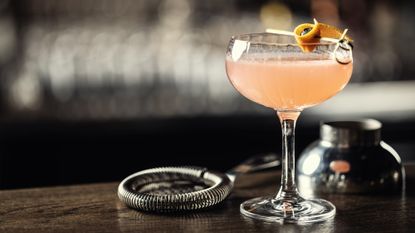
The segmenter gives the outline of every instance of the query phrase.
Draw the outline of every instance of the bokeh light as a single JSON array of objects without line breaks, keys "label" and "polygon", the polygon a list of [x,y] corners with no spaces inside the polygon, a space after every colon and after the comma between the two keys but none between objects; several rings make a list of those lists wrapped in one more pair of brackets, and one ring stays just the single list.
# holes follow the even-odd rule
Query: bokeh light
[{"label": "bokeh light", "polygon": [[68,119],[133,118],[181,116],[191,116],[207,114],[239,114],[265,112],[266,110],[240,97],[229,83],[224,68],[224,54],[229,38],[234,34],[263,31],[267,28],[291,30],[299,23],[310,22],[315,16],[319,21],[349,28],[350,35],[355,39],[353,82],[394,81],[413,79],[415,55],[414,48],[401,41],[411,41],[415,39],[413,4],[407,0],[396,4],[384,0],[375,4],[359,0],[342,1],[330,0],[294,1],[248,1],[236,0],[224,2],[220,0],[203,1],[187,0],[161,0],[153,1],[139,0],[111,1],[85,0],[81,1],[23,0],[18,2],[0,1],[0,58],[1,74],[0,84],[5,101],[5,107],[9,113],[30,111],[34,114]]}]

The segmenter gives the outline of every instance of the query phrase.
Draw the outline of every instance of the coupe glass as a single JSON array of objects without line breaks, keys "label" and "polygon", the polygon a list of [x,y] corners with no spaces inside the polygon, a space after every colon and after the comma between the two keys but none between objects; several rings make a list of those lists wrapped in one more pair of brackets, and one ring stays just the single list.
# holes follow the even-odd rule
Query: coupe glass
[{"label": "coupe glass", "polygon": [[[231,37],[226,56],[226,69],[228,77],[232,84],[242,95],[255,102],[275,110],[281,123],[282,133],[282,167],[281,186],[279,191],[276,195],[267,197],[260,197],[248,200],[241,204],[240,211],[246,216],[257,219],[275,222],[291,222],[298,223],[322,221],[334,217],[336,208],[332,203],[322,199],[305,199],[298,192],[295,181],[295,127],[296,121],[303,109],[321,103],[341,91],[348,82],[351,76],[353,67],[352,51],[350,45],[346,42],[327,41],[322,40],[318,43],[297,45],[294,36],[270,33],[254,33]],[[304,52],[302,48],[307,48],[312,52]]]}]

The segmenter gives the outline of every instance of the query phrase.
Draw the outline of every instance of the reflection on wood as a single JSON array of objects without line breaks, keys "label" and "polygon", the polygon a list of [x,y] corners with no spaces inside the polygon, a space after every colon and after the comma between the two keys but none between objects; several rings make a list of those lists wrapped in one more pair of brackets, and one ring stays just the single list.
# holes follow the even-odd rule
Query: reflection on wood
[{"label": "reflection on wood", "polygon": [[[322,197],[333,202],[337,208],[337,215],[333,221],[304,226],[292,225],[283,225],[259,222],[243,217],[239,212],[239,205],[243,200],[260,195],[269,195],[277,190],[276,182],[279,178],[275,172],[263,173],[257,176],[251,175],[243,178],[243,183],[238,184],[233,194],[223,203],[210,209],[202,211],[177,214],[161,215],[139,212],[129,209],[119,201],[116,195],[117,183],[95,184],[63,187],[0,191],[0,213],[1,219],[0,232],[7,232],[137,232],[278,232],[282,231],[293,232],[402,232],[410,232],[415,226],[415,212],[410,210],[415,208],[415,194],[411,188],[407,190],[406,195],[388,196],[379,195],[375,196],[353,195],[326,195]],[[408,186],[414,186],[415,166],[408,166]],[[247,192],[248,188],[253,192]]]}]

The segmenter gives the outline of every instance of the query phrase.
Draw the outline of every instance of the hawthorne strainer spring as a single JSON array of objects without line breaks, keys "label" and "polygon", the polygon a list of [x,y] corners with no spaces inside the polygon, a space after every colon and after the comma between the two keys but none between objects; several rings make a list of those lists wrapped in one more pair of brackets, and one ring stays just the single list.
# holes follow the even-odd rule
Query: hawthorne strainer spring
[{"label": "hawthorne strainer spring", "polygon": [[272,154],[268,154],[254,157],[227,172],[226,174],[205,169],[207,168],[193,167],[163,167],[144,170],[133,174],[124,179],[118,186],[118,195],[121,201],[130,207],[139,210],[164,213],[202,209],[215,205],[224,200],[230,193],[233,187],[234,181],[237,175],[243,173],[248,173],[267,168],[277,166],[280,164],[278,157]]}]

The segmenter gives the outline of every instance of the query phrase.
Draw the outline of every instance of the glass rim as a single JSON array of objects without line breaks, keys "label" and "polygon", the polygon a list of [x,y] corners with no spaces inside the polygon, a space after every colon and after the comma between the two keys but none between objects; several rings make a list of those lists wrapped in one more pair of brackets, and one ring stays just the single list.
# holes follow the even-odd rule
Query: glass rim
[{"label": "glass rim", "polygon": [[254,41],[250,41],[250,39],[242,39],[242,37],[259,36],[263,35],[267,35],[272,36],[272,35],[277,36],[292,37],[295,41],[295,36],[293,35],[284,34],[267,32],[255,32],[253,33],[246,33],[242,34],[234,35],[231,36],[231,40],[236,41],[241,41],[252,44],[262,44],[266,45],[283,46],[297,46],[301,45],[308,46],[325,46],[336,45],[341,41],[330,41],[322,39],[324,41],[309,43],[302,43],[294,42],[296,43],[276,42]]}]

